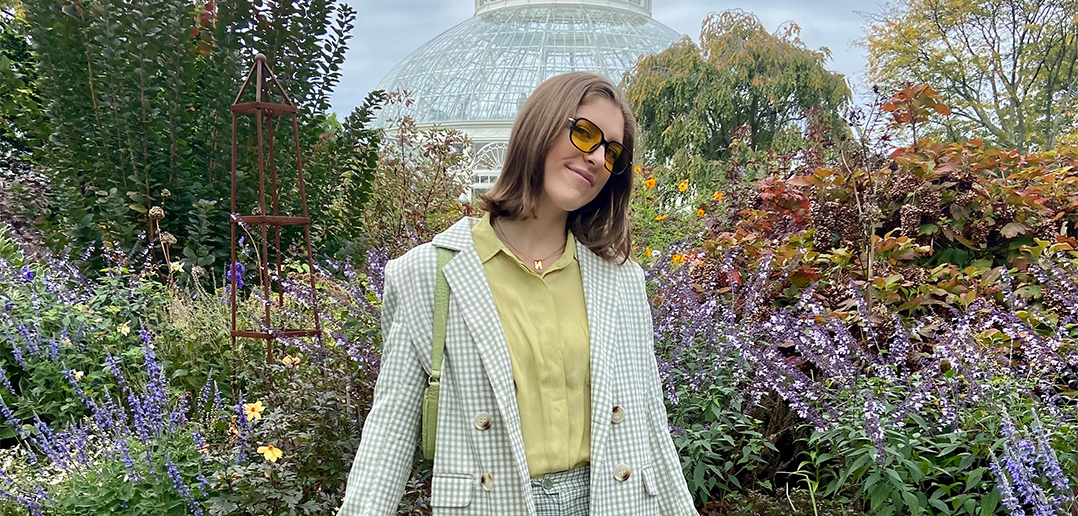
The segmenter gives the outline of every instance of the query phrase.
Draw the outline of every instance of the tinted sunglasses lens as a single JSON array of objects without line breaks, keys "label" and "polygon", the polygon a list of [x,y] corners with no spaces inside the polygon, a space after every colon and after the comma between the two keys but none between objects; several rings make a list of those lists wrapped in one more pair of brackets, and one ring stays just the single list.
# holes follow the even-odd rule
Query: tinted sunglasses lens
[{"label": "tinted sunglasses lens", "polygon": [[592,152],[601,142],[603,138],[601,130],[597,126],[586,120],[576,120],[571,129],[570,135],[572,143],[580,150],[586,152]]},{"label": "tinted sunglasses lens", "polygon": [[607,146],[605,157],[605,165],[608,171],[618,174],[624,171],[628,165],[629,157],[623,146],[616,142],[610,142]]}]

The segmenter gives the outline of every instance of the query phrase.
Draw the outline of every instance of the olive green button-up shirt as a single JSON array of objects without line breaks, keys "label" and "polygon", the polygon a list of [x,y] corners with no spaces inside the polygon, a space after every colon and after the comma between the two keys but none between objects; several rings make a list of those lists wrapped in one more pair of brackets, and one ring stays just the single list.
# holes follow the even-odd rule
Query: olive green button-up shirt
[{"label": "olive green button-up shirt", "polygon": [[567,231],[565,252],[552,265],[545,266],[542,274],[535,273],[523,264],[498,237],[491,225],[490,215],[486,214],[471,230],[475,247],[482,262],[505,337],[510,358],[526,458],[531,479],[588,464],[590,457],[590,415],[591,409],[590,352],[587,314],[574,235]]}]

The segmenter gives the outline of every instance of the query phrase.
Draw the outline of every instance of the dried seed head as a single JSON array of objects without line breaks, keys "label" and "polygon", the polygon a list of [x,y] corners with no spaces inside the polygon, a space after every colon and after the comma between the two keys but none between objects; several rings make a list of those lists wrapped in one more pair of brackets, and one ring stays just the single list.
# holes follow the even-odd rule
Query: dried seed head
[{"label": "dried seed head", "polygon": [[171,246],[177,243],[177,240],[175,236],[168,232],[161,232],[160,239],[161,243],[167,246]]},{"label": "dried seed head", "polygon": [[159,206],[153,206],[149,211],[149,218],[153,220],[162,220],[165,216],[164,210]]}]

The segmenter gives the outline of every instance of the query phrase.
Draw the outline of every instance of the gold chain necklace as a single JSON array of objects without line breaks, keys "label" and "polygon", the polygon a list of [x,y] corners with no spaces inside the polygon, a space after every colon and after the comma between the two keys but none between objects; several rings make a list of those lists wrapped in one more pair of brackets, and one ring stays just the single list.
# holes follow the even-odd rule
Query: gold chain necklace
[{"label": "gold chain necklace", "polygon": [[537,272],[541,272],[543,269],[543,262],[564,250],[566,244],[564,243],[556,250],[545,258],[537,260],[532,258],[518,250],[511,244],[498,227],[497,220],[492,225],[497,235],[510,249],[513,253],[526,259],[533,262],[533,269]]}]

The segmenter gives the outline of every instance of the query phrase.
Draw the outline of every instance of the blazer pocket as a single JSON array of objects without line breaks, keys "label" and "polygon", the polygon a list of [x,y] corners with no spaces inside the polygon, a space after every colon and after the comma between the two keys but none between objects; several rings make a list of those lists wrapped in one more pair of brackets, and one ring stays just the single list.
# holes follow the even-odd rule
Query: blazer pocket
[{"label": "blazer pocket", "polygon": [[469,506],[473,498],[477,483],[473,475],[459,474],[442,474],[432,476],[431,507],[448,508],[461,508]]},{"label": "blazer pocket", "polygon": [[653,466],[649,465],[641,468],[641,477],[645,492],[649,496],[655,496],[659,493],[656,484],[655,486],[656,479],[652,478],[654,474],[653,470]]}]

